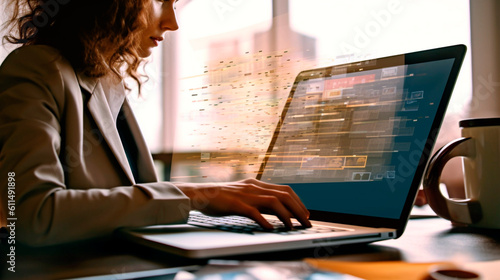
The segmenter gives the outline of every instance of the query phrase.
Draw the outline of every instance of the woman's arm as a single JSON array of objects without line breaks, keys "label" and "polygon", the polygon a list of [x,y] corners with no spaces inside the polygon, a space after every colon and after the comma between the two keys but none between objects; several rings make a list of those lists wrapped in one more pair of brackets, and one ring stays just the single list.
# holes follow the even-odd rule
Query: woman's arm
[{"label": "woman's arm", "polygon": [[[120,180],[111,180],[106,178],[118,178],[121,170],[89,165],[89,158],[106,143],[95,142],[82,132],[80,120],[83,110],[78,111],[77,101],[71,99],[79,99],[73,93],[80,90],[72,69],[58,54],[55,50],[48,47],[33,46],[21,49],[8,58],[0,68],[0,199],[3,213],[7,213],[8,189],[8,172],[15,172],[15,195],[16,239],[21,242],[33,245],[47,245],[91,238],[111,234],[116,228],[126,226],[140,226],[167,223],[178,223],[186,221],[190,208],[189,199],[177,187],[167,182],[156,182],[132,185],[119,185]],[[86,161],[82,162],[76,161],[75,153],[79,153]],[[106,180],[118,183],[105,185]],[[104,157],[103,162],[112,162]]]}]

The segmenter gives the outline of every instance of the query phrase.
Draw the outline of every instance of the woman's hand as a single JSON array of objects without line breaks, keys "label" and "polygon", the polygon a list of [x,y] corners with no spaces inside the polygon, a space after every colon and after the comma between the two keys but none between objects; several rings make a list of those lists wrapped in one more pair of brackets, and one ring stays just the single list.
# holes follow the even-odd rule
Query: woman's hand
[{"label": "woman's hand", "polygon": [[266,229],[273,229],[272,225],[263,217],[261,213],[272,214],[276,215],[284,224],[287,228],[292,228],[291,217],[296,218],[304,227],[310,227],[309,216],[309,212],[297,196],[289,186],[270,184],[254,179],[247,179],[242,181],[222,183],[176,183],[174,184],[191,199],[191,206],[193,210],[197,210],[208,215],[216,216],[231,215],[238,215],[250,218],[257,222],[260,226]]}]

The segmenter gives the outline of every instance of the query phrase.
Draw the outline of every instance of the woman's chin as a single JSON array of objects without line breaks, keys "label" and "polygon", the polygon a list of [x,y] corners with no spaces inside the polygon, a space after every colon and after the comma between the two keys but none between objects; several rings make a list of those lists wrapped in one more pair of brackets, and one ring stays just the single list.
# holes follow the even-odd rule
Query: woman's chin
[{"label": "woman's chin", "polygon": [[140,49],[138,53],[139,57],[144,58],[145,58],[149,57],[152,53],[152,48],[148,48],[146,49]]}]

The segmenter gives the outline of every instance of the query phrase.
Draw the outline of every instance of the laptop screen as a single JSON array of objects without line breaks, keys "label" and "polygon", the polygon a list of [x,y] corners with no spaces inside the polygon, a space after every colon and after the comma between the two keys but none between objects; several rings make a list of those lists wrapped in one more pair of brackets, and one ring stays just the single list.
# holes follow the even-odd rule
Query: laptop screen
[{"label": "laptop screen", "polygon": [[329,212],[394,219],[400,219],[405,204],[412,203],[439,126],[442,120],[463,56],[463,47],[462,56],[434,50],[303,71],[297,77],[272,140],[259,176],[264,181],[290,185],[311,211]]}]

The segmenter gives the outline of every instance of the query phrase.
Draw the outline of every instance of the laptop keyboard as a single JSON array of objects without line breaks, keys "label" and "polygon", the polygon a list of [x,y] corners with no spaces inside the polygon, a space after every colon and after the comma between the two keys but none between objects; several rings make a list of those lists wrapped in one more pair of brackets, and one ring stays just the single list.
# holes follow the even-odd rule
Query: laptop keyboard
[{"label": "laptop keyboard", "polygon": [[268,219],[268,222],[275,228],[271,230],[264,229],[251,219],[240,216],[230,216],[218,217],[208,216],[198,212],[191,212],[188,220],[188,224],[195,226],[239,233],[244,233],[251,234],[255,232],[269,232],[284,235],[321,233],[346,231],[346,229],[337,228],[322,226],[314,226],[310,228],[306,228],[297,222],[292,222],[293,226],[293,229],[286,228],[280,220],[276,219]]}]

